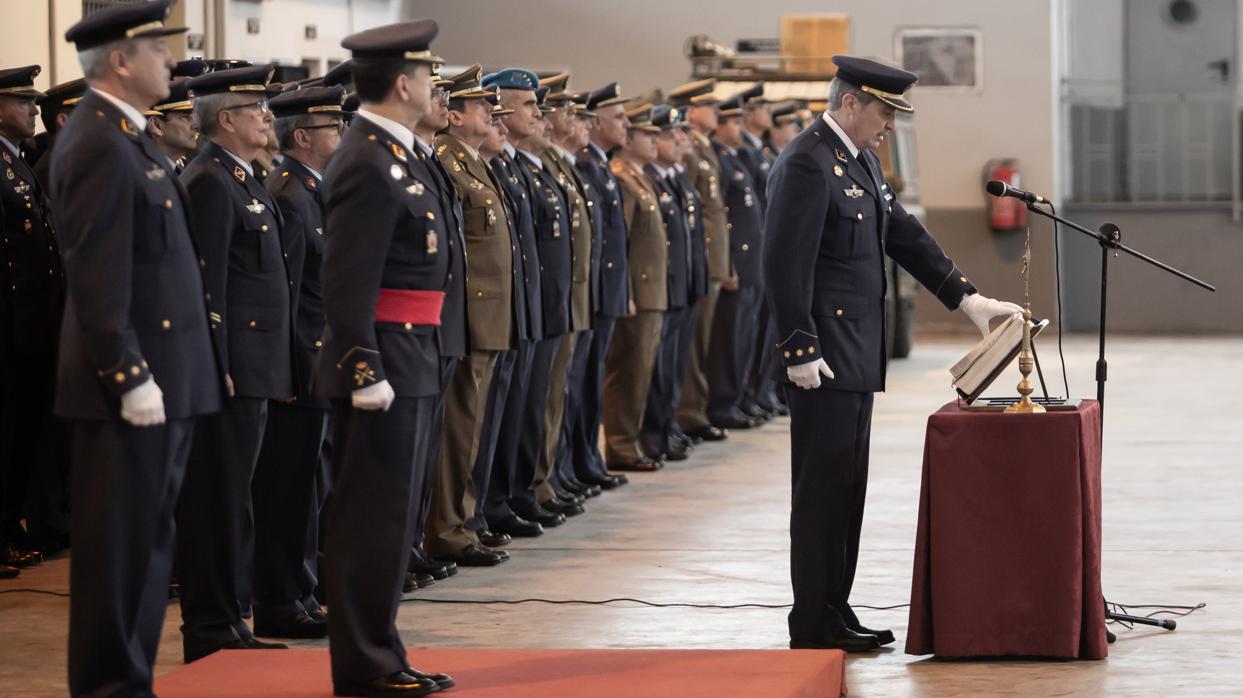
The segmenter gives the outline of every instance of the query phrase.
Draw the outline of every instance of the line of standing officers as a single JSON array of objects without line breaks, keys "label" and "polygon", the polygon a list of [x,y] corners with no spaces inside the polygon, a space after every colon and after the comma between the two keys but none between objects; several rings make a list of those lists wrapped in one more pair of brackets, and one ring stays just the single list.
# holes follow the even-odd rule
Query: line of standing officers
[{"label": "line of standing officers", "polygon": [[[468,567],[503,564],[512,537],[534,537],[584,512],[584,501],[687,454],[701,440],[720,440],[781,413],[760,270],[767,171],[777,152],[800,128],[795,104],[774,113],[759,85],[720,103],[710,79],[678,87],[660,104],[625,98],[616,83],[583,93],[568,90],[568,74],[540,76],[523,68],[440,76],[431,19],[394,24],[354,34],[343,41],[353,59],[321,78],[283,86],[271,83],[272,65],[170,60],[164,37],[186,30],[164,24],[172,0],[159,0],[96,11],[68,30],[86,77],[43,94],[32,88],[38,66],[0,71],[0,153],[3,157],[5,469],[0,475],[5,572],[39,561],[28,531],[38,522],[71,539],[70,687],[73,695],[149,695],[170,576],[178,581],[186,662],[226,649],[282,649],[257,637],[329,637],[337,695],[420,695],[452,687],[452,677],[411,667],[393,620],[402,594]],[[71,431],[70,520],[56,527],[26,493],[56,491],[45,471],[57,428]],[[42,103],[50,139],[32,170],[19,144],[33,135],[34,102]]]}]

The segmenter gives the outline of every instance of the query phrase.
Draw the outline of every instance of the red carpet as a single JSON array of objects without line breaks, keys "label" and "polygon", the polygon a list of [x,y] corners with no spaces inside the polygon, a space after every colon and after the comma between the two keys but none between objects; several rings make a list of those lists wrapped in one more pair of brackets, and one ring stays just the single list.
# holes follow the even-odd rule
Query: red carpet
[{"label": "red carpet", "polygon": [[[527,698],[555,696],[603,698],[620,697],[721,698],[732,696],[835,698],[844,694],[844,653],[837,651],[739,650],[627,650],[419,649],[409,652],[415,667],[449,673],[457,680],[457,687],[443,693],[448,698],[466,697]],[[162,698],[181,698],[207,696],[331,696],[328,650],[291,650],[287,651],[222,651],[156,679],[155,690]]]}]

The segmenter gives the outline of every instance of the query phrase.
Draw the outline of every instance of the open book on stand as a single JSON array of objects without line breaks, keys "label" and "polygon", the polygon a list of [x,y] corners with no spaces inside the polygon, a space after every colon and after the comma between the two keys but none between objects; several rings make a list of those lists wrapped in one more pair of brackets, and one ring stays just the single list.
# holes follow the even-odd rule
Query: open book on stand
[{"label": "open book on stand", "polygon": [[[969,404],[976,400],[1007,367],[1013,363],[1021,350],[1023,339],[1023,320],[1021,315],[1012,315],[994,329],[949,369],[953,380],[952,385],[960,396]],[[1041,320],[1033,317],[1031,321],[1031,333],[1032,339],[1050,323],[1047,319]]]}]

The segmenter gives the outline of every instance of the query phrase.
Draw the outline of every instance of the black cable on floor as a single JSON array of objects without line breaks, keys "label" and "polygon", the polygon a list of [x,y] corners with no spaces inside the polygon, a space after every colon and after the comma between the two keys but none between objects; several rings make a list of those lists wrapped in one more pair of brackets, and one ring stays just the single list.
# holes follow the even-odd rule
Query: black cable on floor
[{"label": "black cable on floor", "polygon": [[[1192,606],[1148,604],[1131,605],[1113,602],[1107,602],[1107,607],[1110,612],[1128,615],[1137,615],[1131,611],[1137,609],[1158,609],[1143,616],[1149,618],[1159,615],[1171,615],[1177,617],[1184,617],[1206,607],[1206,603],[1202,602]],[[1121,626],[1130,629],[1134,627],[1133,623],[1122,620],[1109,620],[1108,623],[1116,623]]]},{"label": "black cable on floor", "polygon": [[8,589],[0,590],[0,594],[23,593],[39,594],[67,598],[71,595],[67,592],[59,592],[47,590],[28,588],[18,588],[14,589]]},{"label": "black cable on floor", "polygon": [[[540,603],[556,605],[605,605],[617,603],[632,603],[655,608],[668,608],[731,609],[756,608],[761,609],[780,609],[791,608],[793,604],[767,604],[753,603],[731,604],[660,603],[627,597],[615,598],[601,600],[580,600],[576,599],[560,600],[537,598],[531,598],[511,600],[494,599],[490,600],[466,599],[438,599],[413,597],[402,600],[405,602],[416,602],[446,604],[485,605],[514,605],[530,603]],[[890,610],[907,607],[909,603],[890,606],[855,605],[851,607],[873,610]]]}]

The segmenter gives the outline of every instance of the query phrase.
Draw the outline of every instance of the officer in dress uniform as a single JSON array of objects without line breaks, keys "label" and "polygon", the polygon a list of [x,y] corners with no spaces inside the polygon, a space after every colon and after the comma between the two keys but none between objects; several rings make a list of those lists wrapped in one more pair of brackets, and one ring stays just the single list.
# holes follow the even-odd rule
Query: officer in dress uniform
[{"label": "officer in dress uniform", "polygon": [[150,133],[168,159],[175,172],[180,174],[190,160],[194,158],[198,151],[199,128],[194,117],[192,96],[189,89],[190,78],[180,78],[170,83],[169,96],[158,104],[152,106],[147,112]]},{"label": "officer in dress uniform", "polygon": [[764,258],[768,301],[781,337],[777,345],[788,371],[792,453],[791,570],[795,602],[788,621],[792,648],[836,648],[851,651],[869,650],[894,641],[891,631],[863,628],[848,603],[856,566],[867,479],[869,433],[873,393],[883,389],[886,361],[884,335],[885,253],[895,259],[950,309],[961,307],[982,330],[992,317],[1020,311],[1017,306],[982,297],[916,218],[905,211],[882,178],[880,159],[872,152],[893,128],[895,111],[914,111],[903,94],[917,79],[915,74],[866,59],[837,55],[838,72],[832,84],[828,111],[792,141],[772,169]]},{"label": "officer in dress uniform", "polygon": [[207,291],[221,311],[212,317],[230,395],[221,413],[201,419],[189,460],[178,518],[178,565],[184,656],[188,663],[223,648],[264,648],[272,646],[257,640],[241,617],[250,604],[249,591],[253,550],[253,515],[251,483],[263,438],[270,399],[289,401],[295,394],[292,328],[292,283],[281,241],[283,218],[271,196],[258,182],[249,163],[266,141],[272,124],[265,85],[274,68],[264,65],[213,72],[191,80],[195,112],[207,144],[179,176],[191,196],[189,211],[193,234],[205,264],[204,278]]},{"label": "officer in dress uniform", "polygon": [[188,196],[145,131],[143,110],[166,97],[172,60],[162,37],[186,31],[164,25],[171,0],[116,6],[93,13],[66,31],[66,39],[76,44],[89,88],[61,131],[51,165],[51,182],[66,269],[67,296],[58,363],[56,413],[73,420],[72,520],[73,552],[70,561],[69,691],[75,696],[152,695],[152,672],[164,618],[173,552],[174,513],[197,417],[218,410],[224,393],[223,372],[214,353],[199,253],[189,231]]},{"label": "officer in dress uniform", "polygon": [[461,205],[465,246],[470,352],[456,367],[446,395],[443,443],[428,525],[429,535],[425,547],[432,557],[471,558],[475,548],[487,554],[487,561],[502,561],[482,548],[484,542],[501,544],[487,528],[478,529],[468,526],[477,510],[478,494],[472,480],[477,462],[493,457],[496,441],[484,432],[489,398],[500,355],[514,348],[513,265],[514,252],[508,231],[508,216],[498,185],[477,150],[492,130],[492,105],[487,101],[497,90],[482,90],[483,67],[476,64],[448,80],[448,129],[434,140],[437,157],[454,184],[454,193]]},{"label": "officer in dress uniform", "polygon": [[669,306],[668,285],[668,246],[659,204],[659,195],[642,169],[656,157],[656,139],[661,129],[651,124],[652,105],[645,103],[627,110],[626,115],[629,126],[627,140],[609,166],[621,187],[629,250],[630,286],[637,312],[618,321],[616,333],[607,353],[604,404],[605,457],[609,468],[614,470],[650,472],[663,467],[658,453],[645,453],[639,440],[654,367],[658,357],[663,317]]},{"label": "officer in dress uniform", "polygon": [[268,104],[275,118],[274,129],[285,158],[264,184],[282,215],[282,246],[287,258],[294,290],[294,360],[298,379],[293,402],[271,401],[263,441],[252,484],[255,526],[255,547],[253,611],[256,635],[282,637],[324,637],[327,633],[326,615],[314,595],[318,573],[317,562],[319,515],[327,493],[321,490],[327,468],[323,450],[329,403],[310,391],[310,380],[322,341],[324,327],[321,273],[324,243],[324,208],[320,190],[326,165],[339,143],[344,127],[341,109],[343,88],[309,87],[281,94]]},{"label": "officer in dress uniform", "polygon": [[678,424],[682,431],[694,441],[718,441],[727,438],[727,432],[711,424],[707,414],[709,397],[708,362],[715,311],[723,283],[731,282],[729,232],[721,185],[721,166],[709,137],[718,124],[717,102],[714,79],[706,79],[685,84],[671,90],[668,96],[671,104],[686,109],[690,141],[683,159],[685,177],[693,187],[698,209],[697,224],[701,227],[707,267],[707,286],[705,294],[698,304],[693,339],[688,343],[687,364],[678,411]]},{"label": "officer in dress uniform", "polygon": [[761,310],[763,280],[760,266],[763,224],[758,188],[739,151],[744,145],[742,133],[743,109],[740,95],[720,103],[718,127],[714,133],[713,147],[721,166],[721,183],[730,236],[730,254],[733,278],[724,285],[716,308],[709,358],[710,391],[708,415],[713,424],[721,428],[748,428],[759,424],[760,420],[744,412],[742,408],[755,353],[758,328],[755,321]]},{"label": "officer in dress uniform", "polygon": [[628,480],[624,474],[611,474],[597,444],[604,413],[604,384],[606,359],[617,321],[635,312],[629,280],[629,245],[620,185],[609,164],[608,153],[626,143],[628,123],[619,84],[614,82],[589,92],[585,104],[587,112],[594,115],[589,125],[589,142],[576,153],[576,165],[591,202],[599,217],[597,240],[599,251],[597,260],[599,297],[581,401],[582,419],[572,438],[572,455],[577,476],[584,482],[610,489],[626,484]]},{"label": "officer in dress uniform", "polygon": [[56,135],[67,120],[73,109],[83,96],[87,88],[85,79],[81,78],[51,87],[37,102],[40,112],[39,116],[44,126],[48,141],[47,147],[33,166],[34,171],[45,191],[50,188],[50,173],[51,151],[54,146]]},{"label": "officer in dress uniform", "polygon": [[662,320],[659,351],[647,395],[640,441],[644,451],[655,458],[676,461],[688,459],[691,448],[690,442],[677,437],[676,412],[685,365],[684,358],[689,348],[681,343],[686,328],[692,326],[695,297],[692,287],[694,273],[690,224],[694,211],[688,211],[675,168],[681,162],[682,150],[678,139],[679,123],[683,115],[677,108],[662,105],[652,110],[651,123],[660,129],[656,144],[656,157],[644,166],[644,172],[656,193],[665,231],[668,260],[668,309]]},{"label": "officer in dress uniform", "polygon": [[432,108],[432,70],[444,61],[429,50],[438,28],[433,20],[417,20],[374,28],[346,37],[341,45],[353,53],[351,72],[362,105],[327,169],[322,190],[327,213],[323,284],[326,330],[315,373],[315,394],[333,400],[333,458],[336,477],[325,553],[332,677],[336,696],[422,695],[454,685],[451,677],[425,674],[411,667],[394,621],[410,557],[412,521],[423,495],[424,472],[438,440],[435,411],[440,398],[442,362],[438,329],[449,281],[448,229],[435,179],[418,155],[414,127]]},{"label": "officer in dress uniform", "polygon": [[698,329],[700,308],[709,291],[710,277],[708,253],[704,230],[703,207],[695,186],[688,176],[686,157],[693,152],[693,128],[681,116],[677,121],[674,133],[678,148],[678,157],[673,166],[674,178],[671,182],[675,193],[680,197],[682,209],[686,214],[690,245],[689,316],[683,324],[678,340],[680,349],[675,365],[673,414],[674,418],[671,424],[671,439],[681,441],[689,449],[697,442],[696,438],[685,433],[677,419],[677,411],[682,403],[683,389],[687,382],[691,357],[695,349],[694,343]]},{"label": "officer in dress uniform", "polygon": [[590,187],[580,175],[576,167],[577,152],[588,144],[589,119],[579,115],[579,105],[567,88],[570,75],[562,74],[543,81],[552,90],[545,99],[551,110],[544,116],[552,127],[551,146],[543,155],[544,162],[563,185],[571,211],[571,230],[573,270],[571,298],[571,323],[574,334],[572,350],[568,357],[563,414],[555,436],[549,432],[549,445],[555,448],[555,484],[571,493],[591,497],[601,494],[602,485],[580,480],[576,472],[573,455],[574,434],[582,427],[582,399],[592,341],[592,326],[598,302],[600,244],[598,226],[603,224],[590,194]]},{"label": "officer in dress uniform", "polygon": [[[0,194],[0,361],[0,483],[0,565],[23,567],[42,561],[41,547],[55,548],[66,532],[63,496],[54,496],[61,487],[65,465],[57,447],[61,439],[52,404],[58,334],[64,295],[60,254],[51,219],[51,205],[47,191],[25,159],[19,145],[35,132],[36,100],[44,96],[32,87],[40,66],[0,70]],[[25,518],[29,531],[21,525]]]}]

